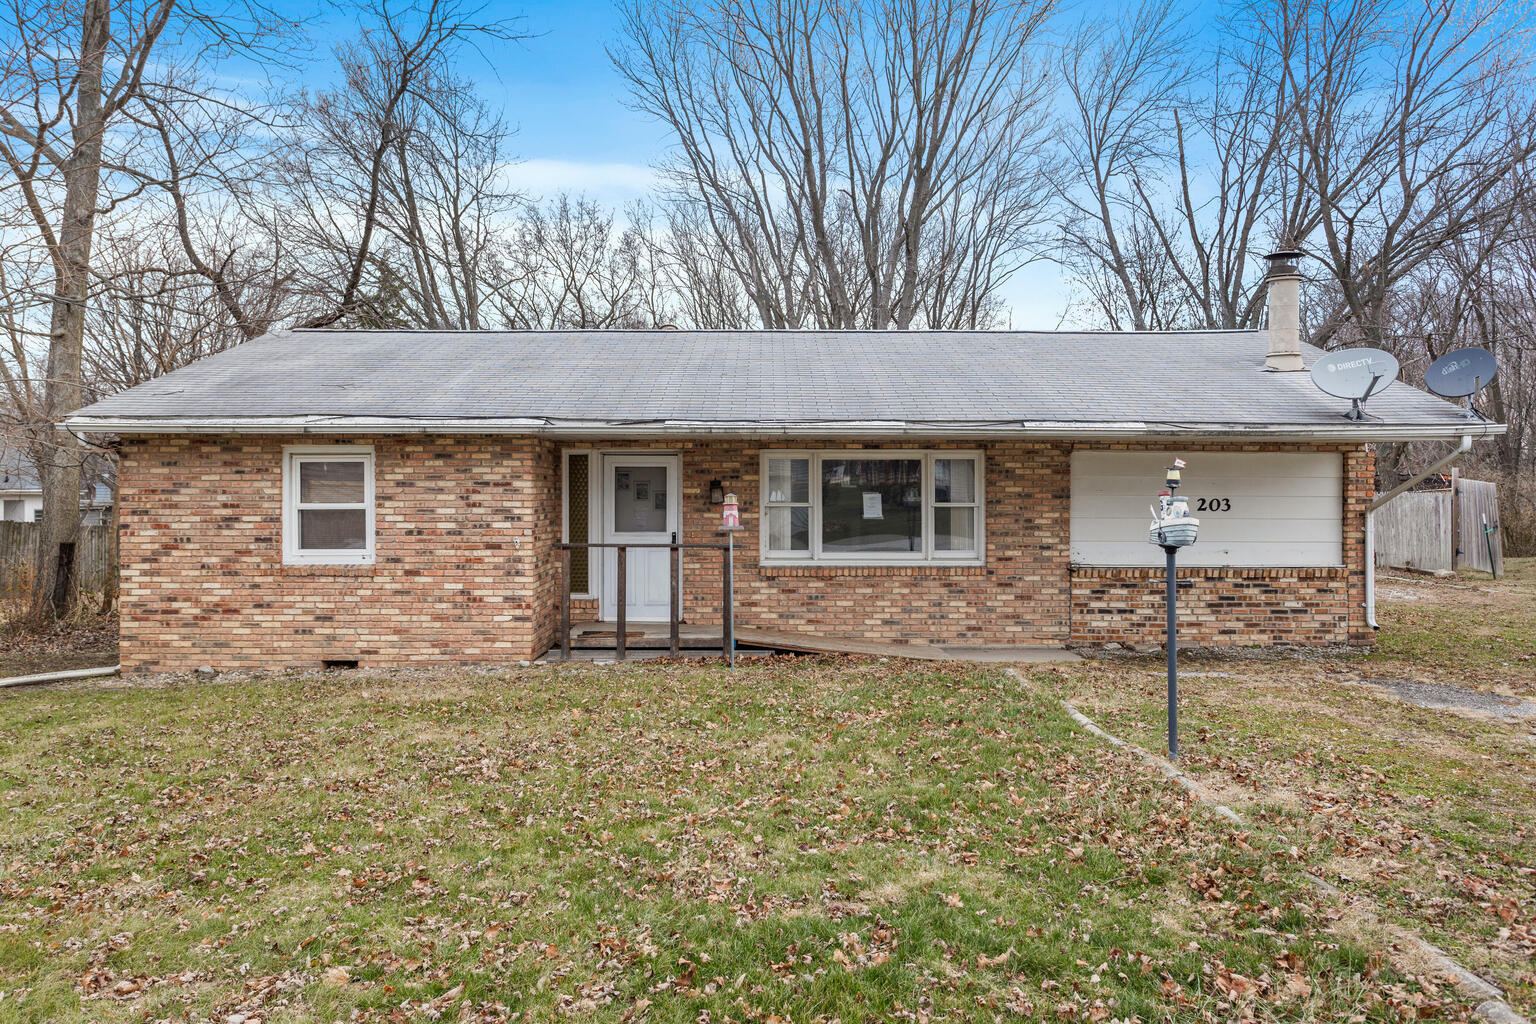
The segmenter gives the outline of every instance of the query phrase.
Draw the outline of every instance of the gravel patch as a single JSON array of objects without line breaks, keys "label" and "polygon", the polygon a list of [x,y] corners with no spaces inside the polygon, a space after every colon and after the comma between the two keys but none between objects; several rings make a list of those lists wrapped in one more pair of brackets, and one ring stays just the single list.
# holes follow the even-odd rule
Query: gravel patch
[{"label": "gravel patch", "polygon": [[1448,684],[1427,683],[1409,679],[1391,679],[1361,678],[1357,682],[1386,690],[1403,702],[1423,708],[1475,712],[1511,721],[1536,718],[1536,703],[1502,695],[1486,693]]}]

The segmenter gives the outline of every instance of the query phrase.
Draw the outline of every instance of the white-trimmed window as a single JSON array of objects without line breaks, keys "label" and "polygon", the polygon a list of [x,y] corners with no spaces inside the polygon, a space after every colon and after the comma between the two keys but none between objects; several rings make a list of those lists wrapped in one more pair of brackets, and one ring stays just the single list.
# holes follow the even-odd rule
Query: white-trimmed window
[{"label": "white-trimmed window", "polygon": [[969,451],[788,451],[766,450],[762,454],[760,547],[764,561],[866,564],[900,564],[916,562],[982,562],[984,550],[981,452]]},{"label": "white-trimmed window", "polygon": [[283,541],[285,562],[292,564],[368,564],[374,562],[374,455],[371,446],[290,447],[284,450],[283,488],[284,492]]}]

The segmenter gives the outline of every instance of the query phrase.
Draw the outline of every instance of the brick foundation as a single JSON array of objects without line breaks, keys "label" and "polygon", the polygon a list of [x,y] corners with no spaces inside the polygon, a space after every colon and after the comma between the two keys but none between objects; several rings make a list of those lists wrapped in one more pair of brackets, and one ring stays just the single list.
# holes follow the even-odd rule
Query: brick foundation
[{"label": "brick foundation", "polygon": [[[560,591],[561,449],[573,446],[520,437],[379,438],[126,437],[121,459],[122,661],[128,670],[186,670],[206,663],[226,668],[315,667],[325,658],[357,659],[360,664],[497,663],[535,656],[557,642]],[[655,445],[617,439],[580,447],[665,449],[681,454],[683,540],[718,542],[719,507],[707,503],[709,481],[719,477],[740,499],[744,532],[737,537],[737,618],[740,625],[887,640],[931,639],[960,644],[1137,642],[1161,638],[1161,570],[1075,568],[1069,564],[1069,445],[1014,443],[922,446],[985,449],[985,566],[781,567],[757,565],[759,442],[710,438]],[[1345,449],[1345,569],[1185,570],[1181,616],[1189,643],[1368,642],[1363,613],[1364,510],[1371,491],[1372,456],[1362,449]],[[282,446],[300,444],[371,443],[376,461],[376,564],[368,566],[284,566],[281,551]],[[685,619],[717,622],[722,584],[719,554],[694,550],[684,560]],[[1211,446],[1204,450],[1304,450],[1282,445]],[[874,450],[880,445],[816,446]]]}]

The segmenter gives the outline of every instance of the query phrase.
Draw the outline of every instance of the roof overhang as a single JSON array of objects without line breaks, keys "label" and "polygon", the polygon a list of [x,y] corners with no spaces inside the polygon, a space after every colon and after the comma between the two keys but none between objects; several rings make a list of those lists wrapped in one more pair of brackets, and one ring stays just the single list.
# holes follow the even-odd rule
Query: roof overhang
[{"label": "roof overhang", "polygon": [[1377,421],[1355,422],[1341,418],[1338,424],[1260,424],[1044,421],[982,423],[886,421],[727,422],[715,421],[560,421],[537,418],[434,418],[350,416],[293,416],[225,418],[114,418],[79,415],[65,420],[67,427],[82,432],[128,434],[264,434],[275,435],[398,434],[525,435],[564,439],[629,437],[646,438],[723,435],[764,438],[857,439],[936,437],[963,439],[1131,439],[1151,437],[1208,438],[1353,443],[1448,439],[1502,435],[1508,428],[1503,424],[1471,420],[1426,424],[1394,424]]}]

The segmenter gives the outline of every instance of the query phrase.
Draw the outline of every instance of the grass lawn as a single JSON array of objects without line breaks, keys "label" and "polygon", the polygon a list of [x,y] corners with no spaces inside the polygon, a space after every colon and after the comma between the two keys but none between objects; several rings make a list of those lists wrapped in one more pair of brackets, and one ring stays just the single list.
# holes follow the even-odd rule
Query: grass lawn
[{"label": "grass lawn", "polygon": [[[1511,560],[1509,576],[1496,582],[1479,573],[1448,580],[1387,574],[1380,582],[1380,639],[1373,651],[1330,659],[1187,659],[1181,663],[1181,764],[1261,828],[1293,836],[1315,868],[1350,892],[1367,896],[1390,921],[1412,928],[1506,990],[1517,1010],[1536,1016],[1536,719],[1505,721],[1484,714],[1427,709],[1400,702],[1370,681],[1417,680],[1536,700],[1536,559]],[[1108,730],[1156,751],[1165,745],[1165,681],[1159,657],[1088,663],[1034,676],[1037,684],[1069,698]]]},{"label": "grass lawn", "polygon": [[[1251,833],[1225,825],[1136,761],[1075,730],[1052,696],[1069,683],[1055,674],[1028,688],[992,667],[809,660],[757,664],[732,675],[715,666],[551,667],[488,673],[442,672],[53,687],[0,694],[0,1021],[594,1020],[599,1021],[1383,1020],[1464,1018],[1469,1010],[1449,990],[1384,963],[1384,937],[1310,892],[1302,873],[1346,853],[1284,801]],[[1370,815],[1394,823],[1404,801],[1385,761],[1382,775],[1342,774],[1333,782],[1372,799]],[[1208,706],[1195,705],[1196,759],[1248,757],[1249,747],[1226,742]],[[1491,815],[1433,843],[1478,848],[1499,825]],[[1409,854],[1382,846],[1366,863],[1402,861]],[[1330,763],[1363,741],[1340,734]],[[1478,870],[1503,885],[1514,865]],[[1425,842],[1386,829],[1381,842]],[[1453,828],[1452,798],[1435,794]]]}]

